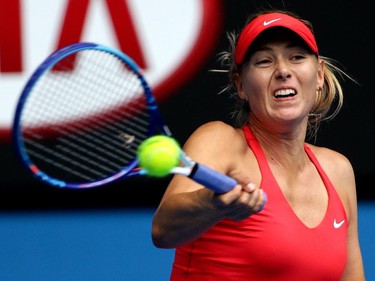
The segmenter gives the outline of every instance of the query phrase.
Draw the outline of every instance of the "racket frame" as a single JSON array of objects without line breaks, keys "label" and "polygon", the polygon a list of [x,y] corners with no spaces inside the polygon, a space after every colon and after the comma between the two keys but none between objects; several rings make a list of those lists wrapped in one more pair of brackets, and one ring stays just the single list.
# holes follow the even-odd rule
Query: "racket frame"
[{"label": "racket frame", "polygon": [[28,97],[35,85],[42,76],[59,62],[70,55],[86,50],[96,50],[106,52],[111,54],[122,60],[126,65],[130,69],[136,74],[144,90],[148,112],[150,116],[150,125],[148,129],[147,135],[150,136],[157,134],[171,135],[169,128],[163,121],[154,96],[138,65],[127,55],[115,49],[99,44],[88,42],[78,42],[57,50],[48,56],[37,68],[32,74],[24,87],[17,104],[13,121],[12,132],[13,142],[15,150],[23,165],[38,178],[43,181],[54,186],[64,188],[91,188],[107,184],[118,180],[127,175],[132,176],[142,173],[138,167],[138,162],[136,158],[129,164],[110,176],[91,182],[85,182],[79,183],[73,182],[69,182],[54,178],[39,169],[32,161],[26,151],[26,148],[23,140],[20,122],[23,108],[26,103]]}]

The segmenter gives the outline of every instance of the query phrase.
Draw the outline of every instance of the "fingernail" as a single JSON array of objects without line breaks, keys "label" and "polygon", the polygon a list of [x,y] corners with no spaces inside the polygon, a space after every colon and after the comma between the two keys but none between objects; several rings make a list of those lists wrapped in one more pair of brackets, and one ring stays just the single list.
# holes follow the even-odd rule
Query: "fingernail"
[{"label": "fingernail", "polygon": [[254,183],[249,183],[247,186],[247,188],[250,190],[248,191],[252,191],[255,190],[256,186]]}]

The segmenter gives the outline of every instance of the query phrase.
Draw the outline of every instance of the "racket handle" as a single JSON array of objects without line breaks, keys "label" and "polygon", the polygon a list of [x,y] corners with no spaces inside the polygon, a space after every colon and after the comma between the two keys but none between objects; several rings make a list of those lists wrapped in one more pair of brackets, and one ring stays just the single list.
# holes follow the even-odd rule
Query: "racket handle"
[{"label": "racket handle", "polygon": [[229,191],[233,189],[237,185],[237,181],[202,164],[196,163],[192,171],[189,176],[192,179],[217,193],[224,193]]}]

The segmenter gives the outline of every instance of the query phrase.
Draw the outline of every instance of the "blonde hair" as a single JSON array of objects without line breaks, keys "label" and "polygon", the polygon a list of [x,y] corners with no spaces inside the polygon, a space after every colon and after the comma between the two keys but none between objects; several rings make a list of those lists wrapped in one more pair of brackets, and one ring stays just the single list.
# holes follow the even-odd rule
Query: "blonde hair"
[{"label": "blonde hair", "polygon": [[[308,117],[307,137],[316,137],[318,130],[321,121],[333,119],[338,113],[342,107],[344,98],[343,90],[339,80],[344,80],[345,77],[353,81],[355,81],[338,66],[337,62],[327,57],[320,56],[317,58],[323,60],[325,65],[324,70],[324,83],[321,89],[317,93],[317,98],[314,106]],[[219,60],[224,70],[228,75],[229,81],[227,85],[221,92],[229,92],[231,96],[235,99],[235,108],[231,115],[235,120],[236,125],[241,127],[247,123],[250,111],[248,102],[243,100],[238,96],[235,84],[235,78],[240,74],[243,64],[237,65],[234,60],[235,49],[238,36],[237,32],[229,32],[227,35],[229,42],[229,50],[219,53]],[[313,28],[311,23],[305,20],[301,19],[296,15],[288,11],[278,11],[276,12],[285,13],[300,20],[313,32]],[[253,15],[247,20],[246,24],[258,16],[267,13],[276,11],[264,11],[260,12]]]}]

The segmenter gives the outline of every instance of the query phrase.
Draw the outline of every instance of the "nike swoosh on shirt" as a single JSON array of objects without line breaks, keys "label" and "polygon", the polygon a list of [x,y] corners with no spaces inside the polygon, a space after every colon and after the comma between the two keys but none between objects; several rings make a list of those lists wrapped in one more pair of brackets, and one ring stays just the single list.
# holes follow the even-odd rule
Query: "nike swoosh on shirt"
[{"label": "nike swoosh on shirt", "polygon": [[345,220],[340,221],[342,222],[337,222],[335,218],[333,224],[333,225],[335,229],[340,228],[343,224],[345,221]]},{"label": "nike swoosh on shirt", "polygon": [[263,25],[266,26],[275,22],[281,20],[281,18],[276,18],[278,19],[274,19],[269,21],[265,21],[264,20]]}]

